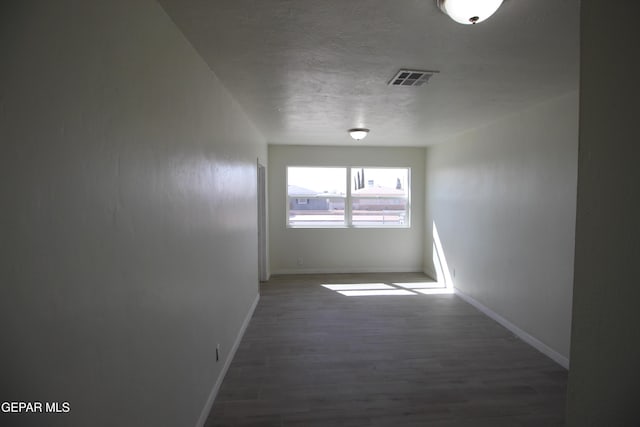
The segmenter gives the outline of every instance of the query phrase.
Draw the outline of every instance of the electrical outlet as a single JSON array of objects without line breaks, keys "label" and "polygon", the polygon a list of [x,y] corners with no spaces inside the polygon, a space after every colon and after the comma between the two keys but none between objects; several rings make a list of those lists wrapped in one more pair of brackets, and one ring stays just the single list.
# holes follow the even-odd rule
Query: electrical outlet
[{"label": "electrical outlet", "polygon": [[217,344],[216,349],[216,362],[220,361],[219,360],[220,352],[220,344]]},{"label": "electrical outlet", "polygon": [[303,257],[298,257],[297,260],[297,264],[298,266],[302,266],[304,263]]}]

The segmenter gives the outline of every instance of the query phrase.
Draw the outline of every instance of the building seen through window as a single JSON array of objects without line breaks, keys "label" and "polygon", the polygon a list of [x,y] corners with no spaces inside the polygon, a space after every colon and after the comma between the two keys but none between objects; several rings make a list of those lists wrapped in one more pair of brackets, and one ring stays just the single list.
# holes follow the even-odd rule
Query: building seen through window
[{"label": "building seen through window", "polygon": [[410,227],[410,168],[334,167],[287,167],[288,207],[287,226],[319,228],[330,227]]}]

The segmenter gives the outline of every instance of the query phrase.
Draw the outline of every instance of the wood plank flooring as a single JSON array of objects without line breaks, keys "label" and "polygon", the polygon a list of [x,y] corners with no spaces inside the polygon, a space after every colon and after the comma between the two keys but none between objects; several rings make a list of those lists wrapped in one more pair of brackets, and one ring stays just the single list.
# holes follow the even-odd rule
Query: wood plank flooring
[{"label": "wood plank flooring", "polygon": [[564,425],[567,371],[519,339],[455,295],[367,296],[345,296],[321,284],[418,282],[428,280],[421,274],[397,274],[276,276],[261,286],[261,298],[207,420],[206,427],[237,426],[291,427],[295,426],[360,427],[405,426],[464,427],[551,427]]}]

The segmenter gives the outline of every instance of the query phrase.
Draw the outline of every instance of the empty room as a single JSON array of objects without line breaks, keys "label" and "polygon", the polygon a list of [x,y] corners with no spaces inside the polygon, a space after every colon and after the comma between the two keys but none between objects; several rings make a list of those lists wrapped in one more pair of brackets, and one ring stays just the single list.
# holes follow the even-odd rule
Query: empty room
[{"label": "empty room", "polygon": [[6,0],[0,6],[0,165],[1,169],[0,250],[0,426],[270,426],[601,427],[637,425],[634,397],[640,375],[639,198],[636,125],[638,114],[637,6],[612,6],[593,0],[396,0],[303,1],[281,0],[117,0],[71,1]]}]

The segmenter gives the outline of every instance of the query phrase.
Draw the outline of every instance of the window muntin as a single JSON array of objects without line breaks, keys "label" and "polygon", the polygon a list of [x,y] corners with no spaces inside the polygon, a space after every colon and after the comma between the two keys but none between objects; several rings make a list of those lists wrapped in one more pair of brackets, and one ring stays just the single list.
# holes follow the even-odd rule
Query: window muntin
[{"label": "window muntin", "polygon": [[408,228],[410,224],[410,168],[330,167],[287,167],[287,226],[295,228],[363,227],[384,228]]}]

